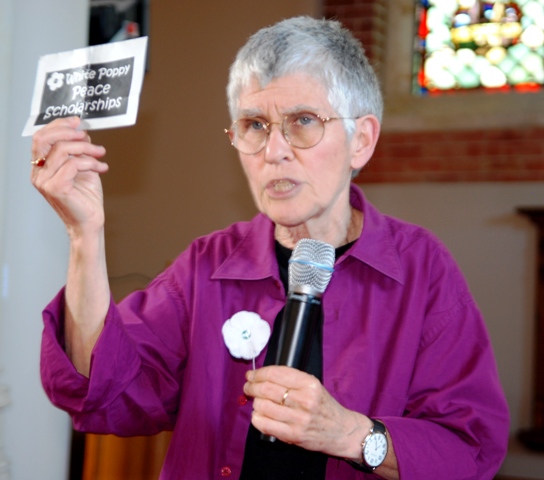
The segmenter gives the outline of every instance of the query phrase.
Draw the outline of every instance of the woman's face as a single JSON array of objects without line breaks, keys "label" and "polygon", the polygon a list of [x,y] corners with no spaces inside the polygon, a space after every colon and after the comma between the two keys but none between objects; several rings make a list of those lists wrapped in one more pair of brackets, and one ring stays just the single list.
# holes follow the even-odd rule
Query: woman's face
[{"label": "woman's face", "polygon": [[334,228],[339,219],[349,218],[349,186],[353,169],[361,168],[370,156],[362,158],[358,149],[361,135],[357,133],[348,143],[341,119],[327,122],[322,140],[316,145],[307,149],[296,148],[289,144],[281,133],[281,126],[274,123],[281,123],[285,114],[296,112],[310,112],[323,117],[338,117],[328,101],[326,90],[319,82],[304,74],[296,74],[275,79],[263,88],[255,80],[242,91],[239,100],[239,118],[259,116],[273,123],[265,148],[253,155],[240,153],[241,162],[257,207],[279,226],[288,228],[305,227],[308,232]]}]

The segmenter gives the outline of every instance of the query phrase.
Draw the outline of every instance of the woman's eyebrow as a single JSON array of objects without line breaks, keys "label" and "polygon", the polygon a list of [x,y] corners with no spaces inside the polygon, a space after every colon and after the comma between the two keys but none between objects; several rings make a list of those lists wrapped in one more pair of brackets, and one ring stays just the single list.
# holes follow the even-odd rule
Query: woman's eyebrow
[{"label": "woman's eyebrow", "polygon": [[240,117],[238,118],[249,117],[260,117],[265,118],[265,116],[261,110],[259,109],[243,109],[238,112]]},{"label": "woman's eyebrow", "polygon": [[[281,114],[282,116],[289,115],[294,113],[307,112],[315,113],[319,109],[314,106],[312,106],[305,104],[299,104],[288,108],[282,111]],[[253,117],[268,118],[261,109],[243,109],[239,111],[240,118],[245,117]]]},{"label": "woman's eyebrow", "polygon": [[291,107],[283,112],[284,115],[289,115],[295,113],[307,112],[312,113],[314,113],[319,109],[314,106],[312,106],[304,104],[300,104],[295,106]]}]

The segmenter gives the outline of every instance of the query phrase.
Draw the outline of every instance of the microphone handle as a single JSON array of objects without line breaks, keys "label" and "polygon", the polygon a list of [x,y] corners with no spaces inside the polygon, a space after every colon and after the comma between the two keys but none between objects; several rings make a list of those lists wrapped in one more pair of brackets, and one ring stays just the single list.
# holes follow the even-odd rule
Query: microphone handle
[{"label": "microphone handle", "polygon": [[305,293],[289,292],[286,307],[283,315],[278,344],[278,349],[276,355],[276,364],[289,366],[304,371],[306,370],[312,342],[319,323],[321,308],[321,298]]},{"label": "microphone handle", "polygon": [[[295,291],[290,291],[282,319],[275,364],[289,366],[304,371],[306,371],[313,339],[315,335],[319,323],[321,311],[321,301],[320,297],[304,293],[299,293]],[[276,437],[269,435],[261,434],[261,440],[269,442],[276,442]]]}]

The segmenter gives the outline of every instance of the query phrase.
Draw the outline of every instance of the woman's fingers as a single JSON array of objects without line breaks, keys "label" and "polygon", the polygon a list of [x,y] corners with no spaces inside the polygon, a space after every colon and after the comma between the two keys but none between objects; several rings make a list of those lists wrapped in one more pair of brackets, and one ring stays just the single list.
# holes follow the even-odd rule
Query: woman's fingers
[{"label": "woman's fingers", "polygon": [[[255,397],[266,398],[279,404],[283,401],[285,403],[290,403],[294,402],[293,393],[302,389],[315,393],[322,387],[321,382],[314,376],[293,368],[282,366],[269,366],[253,371],[247,372],[246,376],[247,382],[245,388],[247,388],[246,394]],[[285,391],[290,391],[284,400]]]},{"label": "woman's fingers", "polygon": [[66,190],[76,186],[86,179],[81,175],[86,172],[105,173],[108,169],[108,165],[96,159],[105,156],[105,151],[104,147],[94,145],[84,142],[63,142],[55,145],[46,159],[44,165],[41,167],[36,166],[32,168],[31,179],[34,186],[43,194],[47,194],[48,198],[67,193]]},{"label": "woman's fingers", "polygon": [[288,441],[296,442],[296,435],[309,428],[312,421],[319,418],[321,409],[328,396],[327,392],[317,378],[304,372],[287,367],[277,366],[272,366],[249,372],[247,376],[248,381],[244,387],[244,393],[254,398],[254,425],[258,428],[281,428],[284,436],[289,431]]},{"label": "woman's fingers", "polygon": [[39,130],[33,135],[32,152],[32,159],[34,160],[48,156],[53,146],[60,141],[91,141],[86,131],[78,129],[81,123],[80,117],[69,117],[55,120]]},{"label": "woman's fingers", "polygon": [[33,165],[31,175],[33,183],[37,186],[48,178],[52,178],[63,164],[76,158],[81,160],[78,164],[82,170],[94,170],[101,173],[107,170],[107,166],[95,160],[103,157],[106,152],[104,147],[90,143],[90,138],[86,131],[77,130],[81,120],[77,117],[71,117],[56,120],[47,125],[34,134],[32,147]]}]

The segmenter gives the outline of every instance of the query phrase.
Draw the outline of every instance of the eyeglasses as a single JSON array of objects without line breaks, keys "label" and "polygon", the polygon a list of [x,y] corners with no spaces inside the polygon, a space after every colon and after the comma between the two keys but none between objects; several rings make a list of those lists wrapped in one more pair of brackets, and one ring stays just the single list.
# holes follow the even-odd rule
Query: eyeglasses
[{"label": "eyeglasses", "polygon": [[323,139],[326,123],[333,120],[354,119],[359,117],[330,117],[324,118],[316,114],[308,112],[298,112],[284,116],[282,122],[269,122],[261,117],[247,117],[241,118],[232,123],[231,128],[223,130],[229,137],[232,145],[240,152],[246,154],[256,154],[263,150],[271,131],[271,126],[275,124],[281,125],[281,131],[283,136],[288,143],[294,147],[304,149],[310,148],[318,144]]}]

